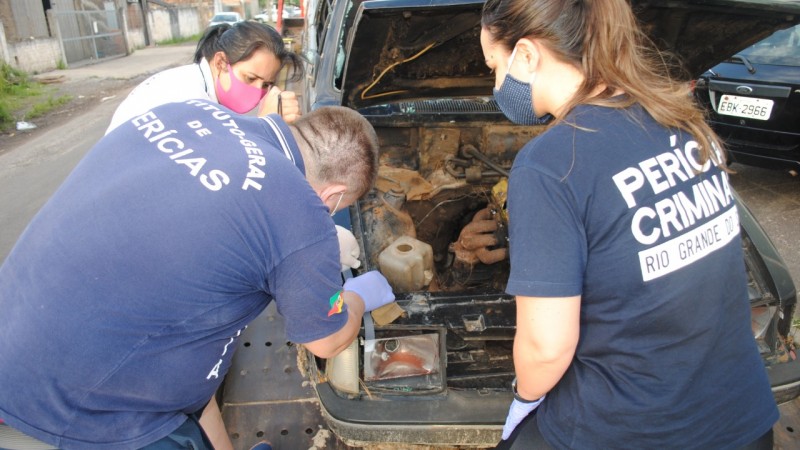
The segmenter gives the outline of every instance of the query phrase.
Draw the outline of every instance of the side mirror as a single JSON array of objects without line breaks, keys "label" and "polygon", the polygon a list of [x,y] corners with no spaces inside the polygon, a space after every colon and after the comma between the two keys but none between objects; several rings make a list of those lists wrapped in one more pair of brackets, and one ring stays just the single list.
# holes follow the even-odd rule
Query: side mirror
[{"label": "side mirror", "polygon": [[306,50],[303,55],[305,59],[309,62],[310,65],[315,67],[318,64],[319,60],[319,55],[318,53],[311,50]]}]

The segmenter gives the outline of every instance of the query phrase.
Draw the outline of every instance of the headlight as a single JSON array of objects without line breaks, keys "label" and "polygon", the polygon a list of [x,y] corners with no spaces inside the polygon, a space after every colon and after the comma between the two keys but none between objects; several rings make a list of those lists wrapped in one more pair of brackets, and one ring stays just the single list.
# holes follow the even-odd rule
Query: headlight
[{"label": "headlight", "polygon": [[751,308],[751,326],[755,339],[759,340],[763,340],[766,336],[773,319],[777,311],[777,306],[764,305]]},{"label": "headlight", "polygon": [[340,391],[352,394],[359,394],[359,360],[357,338],[355,338],[346,349],[334,357],[327,360],[326,369],[326,375],[331,386]]}]

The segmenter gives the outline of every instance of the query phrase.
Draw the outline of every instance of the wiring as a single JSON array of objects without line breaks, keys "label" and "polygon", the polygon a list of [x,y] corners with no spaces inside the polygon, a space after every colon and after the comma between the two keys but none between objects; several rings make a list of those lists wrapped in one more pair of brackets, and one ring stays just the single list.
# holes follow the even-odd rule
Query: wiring
[{"label": "wiring", "polygon": [[438,44],[434,41],[419,52],[404,60],[393,63],[383,70],[377,78],[361,92],[360,99],[365,100],[405,92],[406,90],[389,91],[369,96],[366,95],[368,91],[372,89],[383,77],[390,70],[399,65],[414,60]]}]

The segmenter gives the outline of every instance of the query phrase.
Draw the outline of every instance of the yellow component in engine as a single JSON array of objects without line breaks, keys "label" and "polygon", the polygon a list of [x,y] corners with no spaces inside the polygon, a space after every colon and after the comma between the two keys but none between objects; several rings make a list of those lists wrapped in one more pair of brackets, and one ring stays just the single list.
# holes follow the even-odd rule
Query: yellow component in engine
[{"label": "yellow component in engine", "polygon": [[502,222],[504,223],[508,223],[507,203],[508,181],[507,177],[503,177],[492,187],[491,194],[491,208],[499,214]]}]

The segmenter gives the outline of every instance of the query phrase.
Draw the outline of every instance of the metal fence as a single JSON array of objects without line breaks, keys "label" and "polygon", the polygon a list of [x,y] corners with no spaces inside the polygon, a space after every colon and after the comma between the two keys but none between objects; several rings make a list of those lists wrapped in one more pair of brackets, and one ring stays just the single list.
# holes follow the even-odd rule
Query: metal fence
[{"label": "metal fence", "polygon": [[58,23],[67,63],[71,65],[89,60],[97,60],[110,57],[126,55],[126,46],[123,38],[121,16],[110,2],[105,10],[71,10],[53,9],[53,15]]}]

